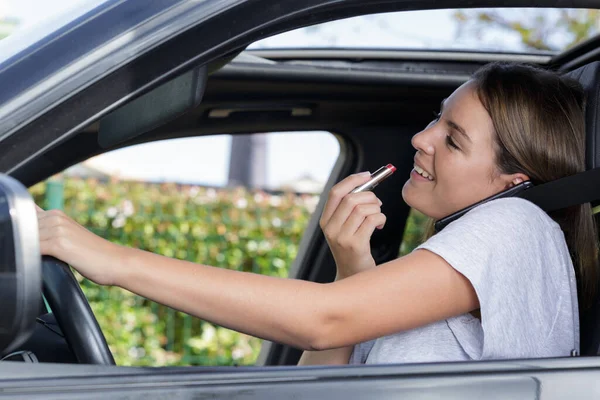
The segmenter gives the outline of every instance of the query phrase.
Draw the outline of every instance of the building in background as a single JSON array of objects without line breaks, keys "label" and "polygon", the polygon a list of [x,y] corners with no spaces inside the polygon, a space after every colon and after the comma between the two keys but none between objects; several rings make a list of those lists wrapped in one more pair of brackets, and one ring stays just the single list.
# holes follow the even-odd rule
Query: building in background
[{"label": "building in background", "polygon": [[267,135],[233,135],[231,141],[231,146],[228,182],[228,186],[242,186],[250,188],[262,188],[267,186]]}]

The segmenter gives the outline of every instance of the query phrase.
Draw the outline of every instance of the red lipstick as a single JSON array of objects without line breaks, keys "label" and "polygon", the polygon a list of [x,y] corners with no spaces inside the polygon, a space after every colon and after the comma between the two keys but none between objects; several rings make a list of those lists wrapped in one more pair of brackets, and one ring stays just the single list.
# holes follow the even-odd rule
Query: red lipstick
[{"label": "red lipstick", "polygon": [[376,171],[372,174],[370,180],[352,190],[350,193],[355,193],[372,190],[374,188],[381,182],[386,179],[394,173],[396,169],[392,164],[388,164],[382,167]]}]

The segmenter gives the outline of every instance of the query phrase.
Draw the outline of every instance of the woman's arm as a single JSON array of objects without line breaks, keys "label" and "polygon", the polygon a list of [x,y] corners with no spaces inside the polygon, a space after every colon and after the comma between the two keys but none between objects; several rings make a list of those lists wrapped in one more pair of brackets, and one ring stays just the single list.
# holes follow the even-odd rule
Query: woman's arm
[{"label": "woman's arm", "polygon": [[321,303],[327,296],[327,285],[299,280],[279,278],[218,268],[169,258],[144,251],[124,247],[120,248],[122,264],[114,278],[114,284],[149,299],[222,326],[254,336],[304,349],[314,349],[312,343],[317,341],[326,316],[323,310],[328,308]]},{"label": "woman's arm", "polygon": [[126,254],[124,266],[114,282],[119,286],[150,299],[223,326],[255,336],[307,350],[326,350],[348,346],[472,311],[478,308],[478,301],[470,282],[438,256],[426,250],[420,250],[378,267],[330,284],[321,284],[297,280],[276,278],[249,273],[221,269],[173,259],[134,249],[122,248]]},{"label": "woman's arm", "polygon": [[426,250],[419,250],[409,255],[333,283],[322,284],[290,279],[277,278],[195,264],[113,244],[89,232],[61,213],[49,212],[40,216],[40,236],[42,253],[54,256],[70,264],[85,276],[99,283],[117,285],[153,300],[223,326],[259,337],[307,350],[324,350],[344,347],[468,312],[478,308],[478,302],[474,290],[467,279],[451,267],[441,258]]},{"label": "woman's arm", "polygon": [[[320,220],[320,224],[336,262],[336,281],[374,267],[375,263],[371,255],[369,241],[371,235],[375,227],[382,228],[385,223],[385,217],[381,212],[381,201],[372,193],[348,196],[347,193],[370,178],[369,172],[350,176],[333,187]],[[354,345],[336,349],[317,351],[304,351],[297,365],[339,365],[348,364]],[[360,229],[364,225],[367,229]]]},{"label": "woman's arm", "polygon": [[337,349],[478,309],[478,301],[470,282],[441,258],[424,249],[374,268],[368,241],[374,228],[386,222],[381,213],[372,214],[372,204],[362,208],[358,203],[372,194],[364,193],[342,196],[353,183],[353,178],[347,178],[334,189],[323,216],[330,218],[324,229],[338,265],[338,273],[350,270],[361,272],[337,282],[326,284],[270,277],[195,264],[113,244],[91,233],[61,212],[39,210],[40,247],[42,254],[52,255],[68,263],[89,279],[97,283],[117,285],[153,300],[223,326],[259,337],[308,350]]},{"label": "woman's arm", "polygon": [[[344,365],[348,364],[354,347],[353,345],[340,348],[320,351],[314,351],[304,350],[297,365],[301,366],[314,365]],[[336,275],[335,281],[342,279],[340,275]]]}]

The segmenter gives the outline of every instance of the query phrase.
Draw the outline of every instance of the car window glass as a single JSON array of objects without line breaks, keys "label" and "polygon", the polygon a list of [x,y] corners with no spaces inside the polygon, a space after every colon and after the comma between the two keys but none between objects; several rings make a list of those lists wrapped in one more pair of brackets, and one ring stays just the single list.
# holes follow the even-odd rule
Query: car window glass
[{"label": "car window glass", "polygon": [[[328,132],[293,132],[227,136],[223,135],[169,140],[133,146],[91,158],[30,189],[37,203],[50,208],[61,208],[78,222],[101,236],[118,243],[193,262],[286,278],[298,250],[298,246],[340,151],[336,137]],[[78,277],[109,344],[118,365],[252,365],[260,352],[261,340],[219,327],[149,301],[118,288],[101,287]]]},{"label": "car window glass", "polygon": [[[13,20],[6,21],[7,27],[5,32],[11,36],[0,42],[0,63],[23,50],[92,10],[102,4],[113,0],[81,0],[73,2],[67,6],[63,3],[53,7],[49,6],[44,19],[39,13],[33,14],[40,17],[36,18],[31,18],[23,24],[16,16]],[[18,8],[18,10],[9,9],[5,11],[10,15],[18,14],[21,10],[19,5],[13,3],[12,8]],[[0,18],[4,16],[0,14]]]},{"label": "car window glass", "polygon": [[249,49],[329,48],[348,49],[401,49],[434,50],[464,50],[537,53],[542,52],[560,52],[598,33],[598,10],[586,9],[557,9],[537,8],[503,8],[422,10],[366,15],[314,25],[273,36],[252,44]]}]

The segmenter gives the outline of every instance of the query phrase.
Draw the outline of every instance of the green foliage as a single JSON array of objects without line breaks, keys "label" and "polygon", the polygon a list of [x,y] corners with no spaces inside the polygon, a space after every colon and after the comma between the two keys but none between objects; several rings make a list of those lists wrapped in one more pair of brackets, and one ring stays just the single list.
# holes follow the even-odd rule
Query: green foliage
[{"label": "green foliage", "polygon": [[[114,181],[105,184],[91,179],[66,178],[64,182],[64,211],[85,227],[110,241],[175,258],[236,270],[281,277],[286,277],[297,252],[298,245],[308,221],[318,200],[318,196],[287,193],[280,195],[269,194],[262,191],[250,191],[240,188],[219,190],[189,185],[159,184]],[[185,365],[194,364],[217,365],[249,365],[254,363],[261,347],[261,340],[216,326],[154,303],[116,287],[101,287],[81,278],[82,288],[87,297],[119,365]],[[45,205],[46,182],[29,189],[37,204]]]},{"label": "green foliage", "polygon": [[0,40],[4,38],[9,36],[12,31],[17,27],[18,23],[18,21],[10,19],[2,18],[0,15]]},{"label": "green foliage", "polygon": [[406,225],[403,238],[398,256],[403,256],[408,254],[414,250],[419,245],[423,242],[428,220],[428,217],[421,213],[413,209],[411,209]]}]

